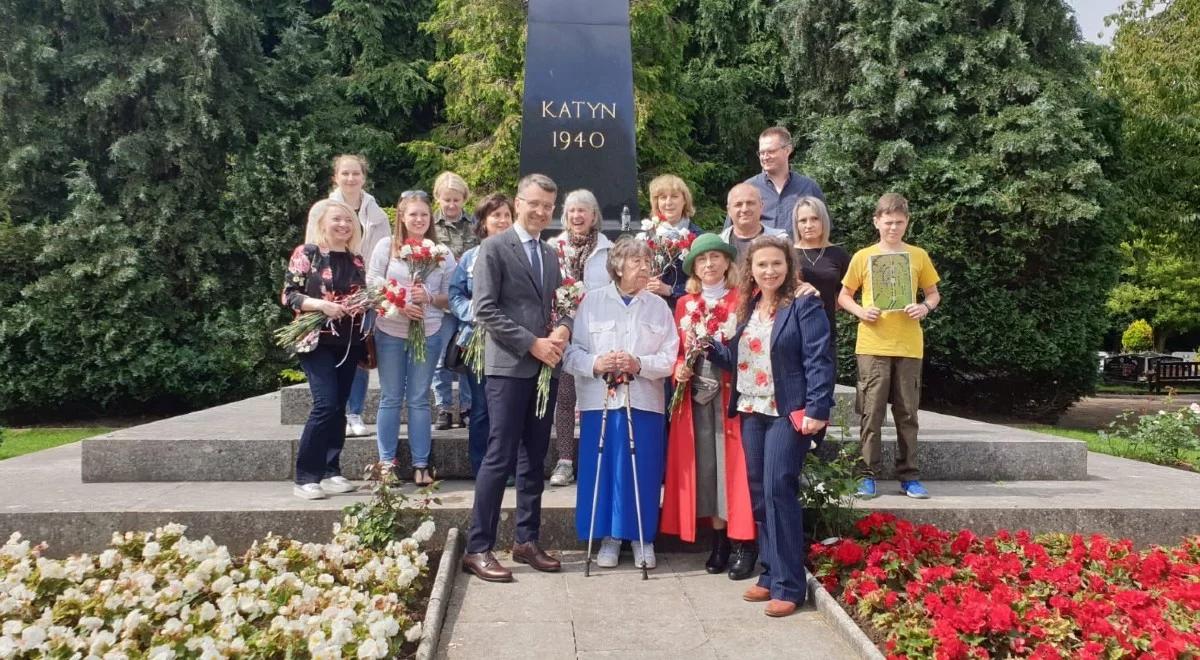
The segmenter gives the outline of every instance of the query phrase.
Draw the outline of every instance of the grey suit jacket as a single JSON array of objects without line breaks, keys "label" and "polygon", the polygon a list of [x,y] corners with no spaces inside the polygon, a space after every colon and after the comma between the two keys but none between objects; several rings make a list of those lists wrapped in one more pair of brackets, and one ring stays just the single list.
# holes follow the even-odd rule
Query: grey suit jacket
[{"label": "grey suit jacket", "polygon": [[[550,329],[555,292],[562,282],[557,255],[544,241],[539,241],[542,266],[542,294],[538,293],[527,251],[513,227],[500,234],[486,239],[481,243],[473,271],[474,283],[474,304],[476,321],[487,330],[484,360],[484,375],[529,378],[537,376],[542,363],[529,353],[535,339],[547,337]],[[572,329],[572,318],[558,319],[558,324]]]}]

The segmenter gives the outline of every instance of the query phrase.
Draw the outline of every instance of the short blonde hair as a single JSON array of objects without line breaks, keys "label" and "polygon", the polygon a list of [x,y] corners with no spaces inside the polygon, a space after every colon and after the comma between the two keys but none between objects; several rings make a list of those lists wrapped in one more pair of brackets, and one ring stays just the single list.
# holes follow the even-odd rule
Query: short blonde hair
[{"label": "short blonde hair", "polygon": [[435,199],[445,192],[451,191],[460,193],[463,197],[465,201],[470,195],[470,190],[465,180],[459,175],[450,171],[444,171],[436,177],[433,188],[433,195]]},{"label": "short blonde hair", "polygon": [[652,214],[657,215],[659,211],[656,199],[660,193],[678,192],[682,195],[684,202],[682,217],[691,218],[695,212],[693,198],[689,188],[681,178],[675,175],[665,174],[654,178],[649,184],[649,192]]},{"label": "short blonde hair", "polygon": [[792,223],[793,235],[799,240],[799,234],[798,222],[801,216],[802,207],[808,207],[816,214],[822,224],[820,242],[823,246],[830,244],[831,222],[826,205],[819,198],[812,196],[803,196],[796,201],[793,211]]},{"label": "short blonde hair", "polygon": [[348,248],[352,253],[360,253],[362,238],[362,228],[356,213],[348,205],[343,202],[331,199],[322,199],[309,208],[305,237],[305,243],[315,244],[323,248],[329,248],[328,234],[322,226],[322,222],[332,209],[340,209],[346,212],[352,221],[353,231]]},{"label": "short blonde hair", "polygon": [[609,251],[606,266],[607,271],[612,281],[617,284],[620,280],[620,273],[623,269],[626,259],[636,256],[641,256],[653,259],[653,252],[646,242],[637,240],[630,236],[624,236],[619,239]]},{"label": "short blonde hair", "polygon": [[[731,290],[735,290],[740,282],[740,275],[738,267],[734,260],[724,253],[717,250],[711,250],[711,252],[716,252],[724,257],[728,265],[725,275],[725,286]],[[686,292],[690,294],[698,294],[702,292],[703,288],[703,284],[699,277],[695,274],[695,266],[693,266],[693,274],[690,275],[685,285]],[[700,256],[696,254],[696,259]]]}]

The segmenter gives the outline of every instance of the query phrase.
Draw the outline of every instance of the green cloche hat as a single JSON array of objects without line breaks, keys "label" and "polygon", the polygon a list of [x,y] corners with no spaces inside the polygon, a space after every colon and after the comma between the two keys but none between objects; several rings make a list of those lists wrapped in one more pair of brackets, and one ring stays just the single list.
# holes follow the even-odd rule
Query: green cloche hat
[{"label": "green cloche hat", "polygon": [[688,253],[683,262],[683,271],[686,275],[691,276],[695,258],[704,252],[717,251],[724,253],[732,263],[737,260],[737,251],[733,246],[721,239],[719,235],[712,233],[707,233],[697,236],[693,241]]}]

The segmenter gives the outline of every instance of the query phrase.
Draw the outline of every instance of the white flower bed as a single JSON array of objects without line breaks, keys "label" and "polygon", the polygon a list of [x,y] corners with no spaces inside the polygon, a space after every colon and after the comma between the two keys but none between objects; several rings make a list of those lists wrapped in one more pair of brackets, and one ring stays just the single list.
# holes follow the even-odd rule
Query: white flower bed
[{"label": "white flower bed", "polygon": [[335,526],[332,543],[304,543],[269,535],[237,560],[209,538],[189,540],[182,525],[169,525],[149,533],[114,534],[110,548],[95,556],[85,554],[58,561],[40,556],[45,545],[33,546],[15,532],[0,551],[0,658],[220,658],[234,656],[340,658],[382,658],[396,655],[405,640],[416,641],[421,635],[421,623],[413,620],[410,608],[428,571],[428,557],[419,547],[433,535],[433,521],[424,521],[411,537],[389,543],[382,552],[364,547],[354,532],[354,518]]}]

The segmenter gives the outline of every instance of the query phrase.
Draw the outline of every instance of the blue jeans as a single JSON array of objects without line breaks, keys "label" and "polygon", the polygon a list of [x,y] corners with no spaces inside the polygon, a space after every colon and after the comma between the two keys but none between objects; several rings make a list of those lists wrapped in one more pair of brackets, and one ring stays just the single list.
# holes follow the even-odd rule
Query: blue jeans
[{"label": "blue jeans", "polygon": [[486,376],[480,375],[477,381],[473,376],[467,378],[471,392],[471,399],[477,403],[472,407],[468,432],[468,452],[473,477],[477,475],[487,450],[488,442],[489,425],[490,421],[485,390]]},{"label": "blue jeans", "polygon": [[407,403],[407,425],[412,465],[416,467],[428,467],[432,441],[432,424],[429,395],[436,356],[440,348],[440,335],[427,336],[426,344],[427,358],[423,363],[414,361],[408,347],[408,339],[391,336],[380,330],[375,335],[381,395],[377,423],[377,445],[381,461],[390,461],[395,458],[398,443],[401,403]]},{"label": "blue jeans", "polygon": [[[444,350],[438,352],[437,367],[433,379],[435,403],[439,409],[448,410],[454,408],[452,385],[457,377],[459,386],[459,411],[471,410],[473,398],[468,376],[464,374],[459,374],[442,366],[444,355]],[[438,333],[440,346],[444,349],[453,336],[458,324],[456,317],[446,313]]]},{"label": "blue jeans", "polygon": [[[364,409],[368,389],[369,371],[362,368],[358,368],[354,378],[348,401],[346,407],[347,414],[362,415]],[[369,311],[364,324],[365,329],[370,328],[373,323],[375,312]]]},{"label": "blue jeans", "polygon": [[302,485],[318,482],[325,478],[340,475],[340,455],[345,441],[345,406],[361,349],[352,349],[347,356],[344,348],[319,345],[313,351],[299,355],[299,362],[307,377],[313,401],[309,417],[302,432],[296,457],[295,483]]},{"label": "blue jeans", "polygon": [[359,367],[355,373],[346,407],[347,414],[362,415],[365,405],[368,387],[369,375],[369,370]]}]

